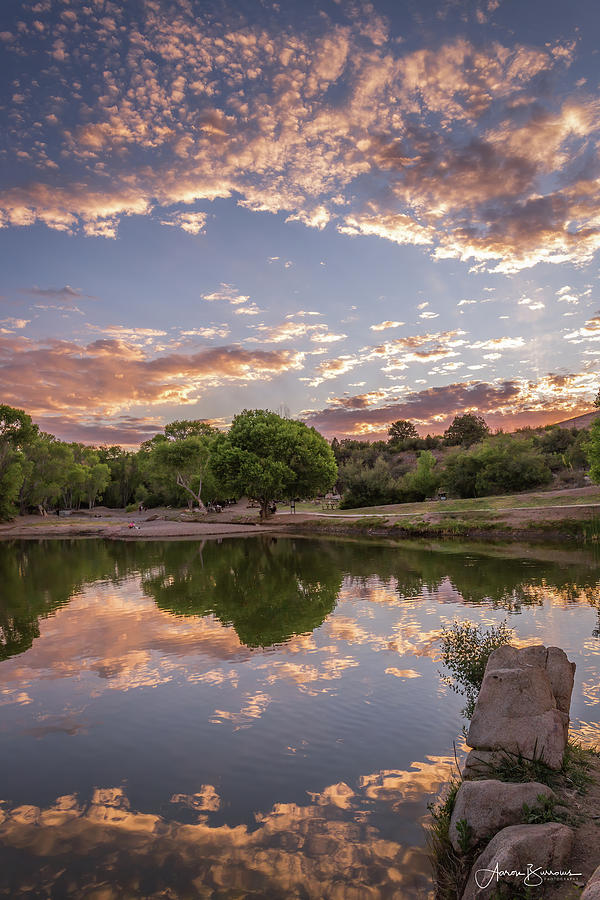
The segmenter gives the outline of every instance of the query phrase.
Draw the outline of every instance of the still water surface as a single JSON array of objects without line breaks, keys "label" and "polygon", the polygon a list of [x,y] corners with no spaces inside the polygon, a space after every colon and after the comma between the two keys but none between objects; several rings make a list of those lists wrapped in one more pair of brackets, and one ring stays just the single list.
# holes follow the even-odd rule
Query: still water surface
[{"label": "still water surface", "polygon": [[578,664],[572,710],[573,730],[586,740],[600,740],[599,564],[589,553],[574,551],[415,544],[380,545],[364,542],[261,538],[204,542],[125,543],[96,541],[15,542],[0,547],[0,894],[8,897],[325,898],[352,900],[429,897],[431,888],[422,827],[428,804],[452,770],[455,742],[461,755],[464,700],[441,680],[437,641],[442,626],[458,619],[493,624],[507,618],[519,642],[561,645]]}]

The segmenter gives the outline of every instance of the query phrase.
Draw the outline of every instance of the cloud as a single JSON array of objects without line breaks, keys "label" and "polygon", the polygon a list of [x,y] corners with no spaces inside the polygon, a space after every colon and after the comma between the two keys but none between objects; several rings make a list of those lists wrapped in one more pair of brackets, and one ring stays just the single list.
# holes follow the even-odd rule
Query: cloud
[{"label": "cloud", "polygon": [[375,436],[384,434],[391,423],[399,418],[413,421],[423,433],[428,430],[439,434],[448,426],[455,415],[470,412],[484,415],[488,424],[508,430],[525,425],[541,425],[589,410],[593,393],[597,388],[595,376],[589,372],[564,374],[550,373],[536,381],[524,379],[499,380],[491,382],[467,381],[407,393],[401,401],[376,407],[368,403],[339,402],[339,397],[327,408],[306,413],[305,421],[329,436]]},{"label": "cloud", "polygon": [[393,328],[401,327],[406,324],[404,322],[400,321],[385,320],[383,322],[369,326],[372,331],[381,331]]},{"label": "cloud", "polygon": [[173,215],[172,219],[161,220],[162,225],[178,227],[190,234],[196,235],[205,233],[205,226],[207,221],[208,215],[202,212],[184,212]]},{"label": "cloud", "polygon": [[525,345],[525,340],[521,337],[517,337],[513,338],[509,337],[500,337],[498,338],[490,339],[483,341],[478,341],[469,345],[470,349],[483,350],[490,350],[494,351],[512,349],[519,349]]},{"label": "cloud", "polygon": [[249,338],[249,342],[280,343],[306,337],[312,342],[322,344],[334,343],[346,338],[347,334],[330,332],[327,325],[323,323],[309,324],[303,321],[297,322],[293,321],[293,316],[287,316],[285,322],[275,326],[260,325],[255,328],[258,336]]},{"label": "cloud", "polygon": [[31,319],[16,318],[12,317],[8,317],[0,320],[0,325],[6,325],[13,329],[21,330],[31,323]]},{"label": "cloud", "polygon": [[177,353],[155,354],[144,342],[136,344],[115,338],[102,338],[86,345],[64,340],[34,342],[19,338],[0,338],[0,389],[6,403],[26,407],[32,415],[73,413],[115,415],[138,404],[149,406],[193,402],[208,389],[228,384],[270,380],[277,375],[302,368],[304,355],[296,350],[248,350],[236,345],[206,348],[191,354]]},{"label": "cloud", "polygon": [[524,296],[518,301],[518,305],[524,306],[530,310],[535,311],[540,310],[545,308],[545,304],[541,301],[530,298],[526,296]]},{"label": "cloud", "polygon": [[407,336],[389,340],[382,344],[371,348],[365,348],[364,360],[380,360],[385,362],[384,372],[407,369],[410,363],[418,362],[424,363],[457,356],[457,349],[467,344],[463,337],[467,333],[460,329],[446,331]]},{"label": "cloud", "polygon": [[217,301],[225,301],[235,306],[248,303],[251,298],[247,295],[242,294],[231,284],[221,283],[220,288],[210,293],[202,295],[202,299],[210,302]]},{"label": "cloud", "polygon": [[221,325],[213,325],[182,331],[179,333],[184,337],[194,337],[196,336],[208,339],[221,338],[221,339],[229,336],[230,330],[228,326],[224,324]]},{"label": "cloud", "polygon": [[35,285],[30,288],[21,289],[20,292],[29,296],[47,300],[52,300],[61,305],[50,305],[36,304],[36,308],[51,309],[70,310],[81,312],[75,302],[79,302],[83,300],[98,300],[95,296],[83,293],[80,289],[71,287],[68,283],[61,288],[41,288]]},{"label": "cloud", "polygon": [[584,326],[564,335],[564,338],[569,342],[577,344],[586,341],[596,341],[600,340],[600,312],[599,312],[585,322]]},{"label": "cloud", "polygon": [[308,381],[309,385],[314,387],[318,386],[324,382],[338,377],[347,373],[360,364],[360,358],[346,354],[334,359],[327,360],[317,366],[315,371],[315,375],[312,379]]},{"label": "cloud", "polygon": [[[158,220],[198,235],[204,232],[206,212],[171,210],[173,206],[230,198],[249,210],[285,213],[286,220],[321,230],[333,221],[341,234],[376,237],[421,248],[436,258],[456,258],[493,271],[512,272],[543,262],[587,264],[600,246],[599,185],[589,160],[599,137],[598,99],[564,82],[557,91],[541,93],[536,80],[564,75],[575,57],[575,43],[548,43],[540,47],[496,40],[483,45],[457,35],[435,46],[411,48],[384,40],[389,27],[370,7],[340,6],[337,24],[326,18],[282,26],[280,16],[267,12],[260,23],[224,16],[215,21],[182,2],[174,13],[169,5],[153,1],[139,18],[128,6],[114,7],[109,16],[92,4],[57,23],[45,7],[20,34],[7,33],[7,51],[29,61],[50,54],[55,91],[51,97],[26,71],[12,104],[20,126],[10,130],[8,152],[22,161],[24,178],[0,191],[0,225],[25,226],[38,222],[65,232],[113,239],[124,216],[158,214]],[[83,28],[95,95],[83,97],[79,80]]]}]

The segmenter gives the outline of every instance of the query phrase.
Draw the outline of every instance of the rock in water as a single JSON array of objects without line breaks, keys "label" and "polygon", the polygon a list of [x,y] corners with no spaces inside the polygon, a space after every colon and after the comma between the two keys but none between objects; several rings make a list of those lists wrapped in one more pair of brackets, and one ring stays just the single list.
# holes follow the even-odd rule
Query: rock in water
[{"label": "rock in water", "polygon": [[545,669],[548,675],[552,692],[556,701],[557,708],[568,715],[569,713],[571,696],[574,682],[575,664],[569,661],[565,653],[561,648],[538,645],[522,648],[516,648],[509,645],[505,645],[498,648],[490,654],[486,668],[486,673],[495,669],[535,667]]},{"label": "rock in water", "polygon": [[538,667],[490,668],[489,661],[479,693],[467,738],[467,745],[478,750],[502,750],[532,759],[540,759],[553,769],[561,768],[567,738],[568,716],[558,709],[546,670]]}]

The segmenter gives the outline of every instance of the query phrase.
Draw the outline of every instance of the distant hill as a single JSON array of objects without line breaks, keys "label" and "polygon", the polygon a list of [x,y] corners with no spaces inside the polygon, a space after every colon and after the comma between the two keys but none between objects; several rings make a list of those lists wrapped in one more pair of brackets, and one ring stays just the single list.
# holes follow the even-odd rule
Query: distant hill
[{"label": "distant hill", "polygon": [[584,414],[562,421],[553,424],[557,425],[562,428],[570,428],[575,427],[579,429],[584,428],[588,428],[597,417],[600,416],[600,408],[591,412]]}]

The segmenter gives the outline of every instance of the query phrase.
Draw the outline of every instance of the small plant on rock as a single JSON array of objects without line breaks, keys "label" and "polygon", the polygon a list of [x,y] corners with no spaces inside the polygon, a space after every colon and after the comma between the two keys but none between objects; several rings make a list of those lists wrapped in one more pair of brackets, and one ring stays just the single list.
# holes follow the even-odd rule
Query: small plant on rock
[{"label": "small plant on rock", "polygon": [[443,664],[451,671],[451,676],[444,676],[444,680],[454,691],[467,696],[468,701],[463,713],[467,718],[471,717],[477,695],[481,685],[489,656],[496,648],[510,643],[515,634],[506,622],[485,629],[468,621],[461,623],[455,622],[451,627],[442,629],[441,644]]}]

